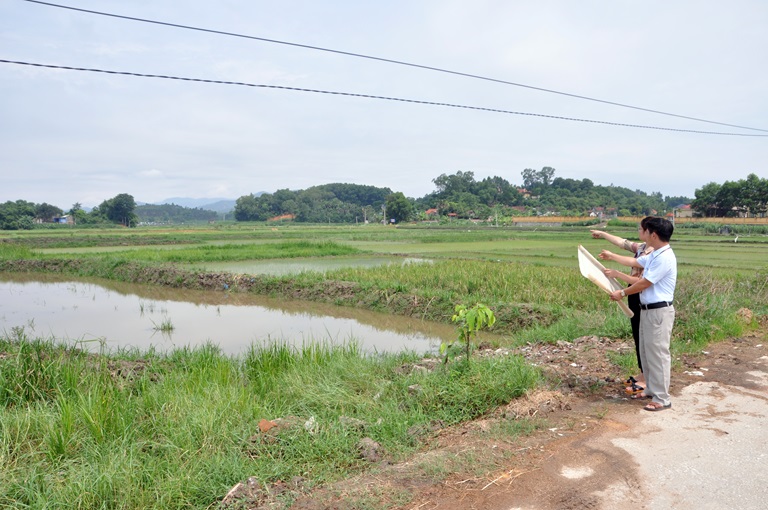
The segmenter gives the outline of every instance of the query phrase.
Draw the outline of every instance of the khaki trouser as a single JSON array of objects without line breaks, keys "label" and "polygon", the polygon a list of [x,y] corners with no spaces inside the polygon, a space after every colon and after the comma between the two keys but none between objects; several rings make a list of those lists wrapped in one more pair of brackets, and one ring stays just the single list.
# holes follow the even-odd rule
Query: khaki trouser
[{"label": "khaki trouser", "polygon": [[675,310],[673,306],[663,308],[642,310],[640,318],[640,353],[642,361],[643,371],[646,381],[646,394],[653,396],[653,401],[666,406],[671,403],[669,394],[671,371],[670,338],[675,317]]}]

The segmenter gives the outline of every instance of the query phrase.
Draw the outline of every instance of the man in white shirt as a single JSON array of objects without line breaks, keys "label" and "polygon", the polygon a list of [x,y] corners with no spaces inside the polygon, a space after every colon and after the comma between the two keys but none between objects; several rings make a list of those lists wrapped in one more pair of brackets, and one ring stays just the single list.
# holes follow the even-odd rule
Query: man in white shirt
[{"label": "man in white shirt", "polygon": [[628,288],[616,291],[611,294],[611,299],[618,301],[627,295],[639,293],[642,311],[640,321],[640,352],[646,383],[645,392],[636,396],[638,398],[653,398],[643,409],[650,411],[658,411],[672,408],[669,392],[671,368],[670,342],[675,316],[673,301],[677,277],[677,267],[676,258],[669,243],[674,227],[671,222],[663,218],[653,217],[646,222],[647,244],[653,248],[652,253],[636,258],[618,255],[606,250],[601,251],[600,258],[617,262],[625,266],[643,268],[642,278]]}]

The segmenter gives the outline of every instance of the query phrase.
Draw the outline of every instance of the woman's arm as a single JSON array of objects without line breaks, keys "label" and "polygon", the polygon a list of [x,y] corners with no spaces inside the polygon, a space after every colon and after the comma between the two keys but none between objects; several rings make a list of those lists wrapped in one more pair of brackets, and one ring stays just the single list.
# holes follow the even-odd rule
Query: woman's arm
[{"label": "woman's arm", "polygon": [[590,230],[592,237],[596,239],[604,239],[608,241],[618,247],[623,247],[624,239],[606,232],[598,230]]},{"label": "woman's arm", "polygon": [[640,265],[635,257],[617,255],[607,250],[602,250],[598,257],[603,260],[610,260],[629,267],[644,268],[641,264]]}]

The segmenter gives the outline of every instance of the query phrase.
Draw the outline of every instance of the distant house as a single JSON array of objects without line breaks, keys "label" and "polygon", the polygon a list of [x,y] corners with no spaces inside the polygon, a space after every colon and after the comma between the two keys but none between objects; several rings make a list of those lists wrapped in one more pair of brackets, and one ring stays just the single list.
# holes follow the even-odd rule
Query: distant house
[{"label": "distant house", "polygon": [[430,216],[434,216],[438,215],[438,209],[436,208],[431,208],[425,211],[425,215],[428,217]]},{"label": "distant house", "polygon": [[53,219],[53,223],[62,224],[75,224],[74,217],[70,215],[64,215],[60,217],[54,217]]},{"label": "distant house", "polygon": [[674,214],[674,217],[681,218],[692,218],[694,212],[690,204],[684,204],[686,205],[681,205],[673,210]]},{"label": "distant house", "polygon": [[531,196],[530,192],[527,189],[523,188],[517,188],[517,192],[523,196],[525,198],[530,198]]},{"label": "distant house", "polygon": [[605,211],[604,207],[600,206],[596,207],[594,207],[591,211],[589,215],[591,217],[603,218]]}]

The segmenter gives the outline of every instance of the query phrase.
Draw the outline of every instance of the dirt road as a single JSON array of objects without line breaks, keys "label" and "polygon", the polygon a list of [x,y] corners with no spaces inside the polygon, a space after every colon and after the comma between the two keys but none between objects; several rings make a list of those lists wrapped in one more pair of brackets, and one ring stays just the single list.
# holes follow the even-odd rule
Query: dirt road
[{"label": "dirt road", "polygon": [[694,361],[689,361],[690,369],[677,373],[672,409],[653,413],[642,410],[639,403],[607,396],[603,418],[594,418],[600,402],[596,399],[584,407],[571,410],[571,425],[558,435],[558,427],[552,428],[550,440],[543,439],[523,457],[516,458],[494,479],[470,484],[447,480],[443,490],[433,487],[403,509],[555,510],[580,509],[765,509],[768,505],[768,350],[761,335],[717,344]]}]

